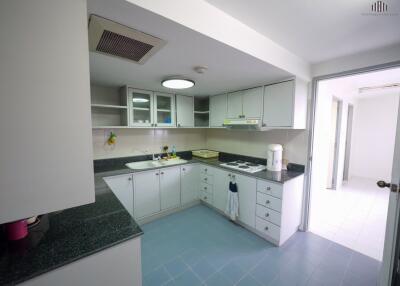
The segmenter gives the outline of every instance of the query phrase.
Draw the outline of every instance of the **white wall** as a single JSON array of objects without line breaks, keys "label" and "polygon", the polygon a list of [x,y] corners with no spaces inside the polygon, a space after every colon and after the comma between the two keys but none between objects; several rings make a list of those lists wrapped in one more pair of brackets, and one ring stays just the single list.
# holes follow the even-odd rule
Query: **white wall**
[{"label": "white wall", "polygon": [[352,137],[350,161],[350,176],[364,177],[376,180],[383,180],[390,181],[393,157],[399,97],[398,93],[362,99],[357,100],[354,110],[353,130]]},{"label": "white wall", "polygon": [[171,149],[174,144],[179,152],[188,150],[201,149],[206,147],[206,131],[203,129],[147,129],[134,128],[136,129],[114,129],[113,131],[117,136],[117,142],[115,146],[110,146],[106,144],[107,137],[111,129],[96,129],[92,131],[93,137],[93,141],[94,159],[114,158],[130,156],[143,155],[146,151],[148,154],[155,153],[161,153],[161,146],[168,145]]},{"label": "white wall", "polygon": [[305,130],[274,130],[261,132],[251,131],[230,130],[218,129],[209,129],[207,132],[207,140],[206,145],[208,149],[257,157],[266,158],[267,156],[267,145],[273,143],[282,144],[284,149],[283,157],[291,162],[305,165],[307,156],[307,148],[308,132]]},{"label": "white wall", "polygon": [[357,53],[358,54],[350,55],[312,65],[311,69],[313,77],[325,75],[347,71],[355,69],[363,68],[376,65],[398,61],[400,61],[400,44],[397,44],[390,46],[379,49]]},{"label": "white wall", "polygon": [[1,137],[0,162],[0,223],[11,221],[89,203],[94,201],[94,189],[90,106],[89,61],[87,25],[87,9],[85,0],[40,0],[34,1],[15,0],[11,1],[0,1],[0,75],[0,131]]}]

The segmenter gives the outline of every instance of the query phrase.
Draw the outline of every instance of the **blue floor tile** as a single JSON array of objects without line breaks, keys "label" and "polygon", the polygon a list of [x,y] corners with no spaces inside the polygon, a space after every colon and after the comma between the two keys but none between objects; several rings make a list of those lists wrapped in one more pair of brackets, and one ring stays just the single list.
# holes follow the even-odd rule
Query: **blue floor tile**
[{"label": "blue floor tile", "polygon": [[275,286],[291,285],[302,286],[340,286],[376,285],[380,262],[318,236],[311,233],[297,233],[281,247],[276,247],[259,237],[236,224],[232,223],[218,213],[204,206],[200,205],[160,219],[143,226],[144,234],[142,238],[142,255],[143,285],[202,285]]},{"label": "blue floor tile", "polygon": [[194,286],[200,285],[202,284],[198,277],[192,272],[192,271],[188,270],[186,272],[174,279],[174,285],[179,286],[189,286],[187,285]]}]

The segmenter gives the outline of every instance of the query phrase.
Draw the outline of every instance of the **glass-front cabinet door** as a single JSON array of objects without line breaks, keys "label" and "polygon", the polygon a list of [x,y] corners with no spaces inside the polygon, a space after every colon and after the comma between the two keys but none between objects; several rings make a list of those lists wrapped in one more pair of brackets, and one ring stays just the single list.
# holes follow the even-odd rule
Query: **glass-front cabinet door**
[{"label": "glass-front cabinet door", "polygon": [[154,106],[155,104],[154,113],[154,120],[155,126],[162,127],[160,126],[169,127],[175,126],[175,98],[173,94],[157,93],[155,91],[154,96]]},{"label": "glass-front cabinet door", "polygon": [[129,94],[128,100],[130,105],[130,120],[131,126],[135,126],[148,127],[154,126],[153,109],[153,102],[154,98],[152,93],[154,92],[135,89],[130,89]]}]

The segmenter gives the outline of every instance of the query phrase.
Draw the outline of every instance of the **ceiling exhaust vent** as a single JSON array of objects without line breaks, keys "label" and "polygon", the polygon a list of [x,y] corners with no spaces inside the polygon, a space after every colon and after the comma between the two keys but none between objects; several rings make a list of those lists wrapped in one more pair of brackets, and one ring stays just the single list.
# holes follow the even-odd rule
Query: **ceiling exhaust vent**
[{"label": "ceiling exhaust vent", "polygon": [[89,47],[90,51],[96,52],[130,60],[136,63],[143,64],[167,43],[163,40],[155,37],[107,19],[92,14],[89,19]]}]

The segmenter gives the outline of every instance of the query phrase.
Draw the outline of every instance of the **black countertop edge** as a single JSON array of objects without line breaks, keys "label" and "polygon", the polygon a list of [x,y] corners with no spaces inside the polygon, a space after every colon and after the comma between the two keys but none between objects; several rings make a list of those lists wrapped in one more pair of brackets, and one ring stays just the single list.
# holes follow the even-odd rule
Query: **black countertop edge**
[{"label": "black countertop edge", "polygon": [[266,160],[260,158],[240,155],[228,153],[220,152],[219,158],[215,158],[205,159],[191,156],[191,151],[185,151],[183,156],[178,152],[177,154],[188,162],[186,163],[162,167],[157,167],[138,170],[129,169],[125,165],[126,163],[147,160],[151,160],[151,157],[141,156],[95,160],[95,167],[97,161],[97,170],[105,176],[113,176],[117,175],[135,173],[157,169],[193,163],[201,163],[216,167],[232,172],[234,172],[249,176],[282,184],[300,175],[304,174],[304,165],[290,163],[288,166],[289,170],[283,170],[279,172],[275,172],[266,170],[255,173],[250,173],[225,167],[219,165],[222,163],[237,160],[243,160],[260,164],[266,164]]},{"label": "black countertop edge", "polygon": [[104,181],[103,174],[95,174],[95,183],[96,201],[93,203],[43,215],[39,224],[29,229],[29,235],[24,239],[14,242],[8,242],[5,238],[2,226],[0,226],[0,285],[15,285],[93,254],[121,243],[140,236],[144,233],[139,226],[122,205]]}]

